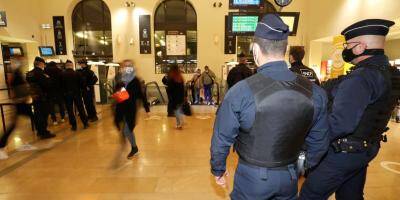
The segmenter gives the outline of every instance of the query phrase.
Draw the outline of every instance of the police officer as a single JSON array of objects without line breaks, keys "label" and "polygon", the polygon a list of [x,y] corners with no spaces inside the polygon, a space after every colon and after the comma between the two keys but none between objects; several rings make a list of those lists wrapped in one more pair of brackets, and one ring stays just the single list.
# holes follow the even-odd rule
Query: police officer
[{"label": "police officer", "polygon": [[62,75],[61,80],[66,104],[69,120],[70,125],[72,126],[71,130],[76,131],[77,129],[77,124],[74,112],[74,104],[79,112],[79,116],[85,129],[89,127],[88,122],[87,116],[83,105],[81,93],[81,86],[83,81],[81,76],[75,71],[74,72],[74,67],[72,61],[67,60],[65,64],[65,70]]},{"label": "police officer", "polygon": [[80,66],[82,68],[77,71],[80,73],[83,78],[84,82],[83,83],[82,95],[89,121],[93,122],[98,120],[95,104],[95,100],[94,99],[95,97],[94,86],[98,80],[98,78],[88,65],[86,60],[80,60],[78,63]]},{"label": "police officer", "polygon": [[297,199],[297,190],[298,176],[294,165],[297,161],[302,145],[305,144],[308,150],[307,157],[307,166],[312,167],[316,165],[327,151],[328,141],[327,108],[326,110],[327,97],[323,90],[305,78],[290,71],[284,59],[288,41],[289,27],[275,14],[267,14],[257,26],[254,39],[253,54],[255,62],[259,68],[256,74],[238,83],[228,91],[222,104],[219,109],[215,123],[211,147],[211,170],[218,184],[225,185],[226,161],[232,143],[239,156],[239,163],[236,171],[233,191],[231,195],[232,200],[245,199]]},{"label": "police officer", "polygon": [[65,112],[63,94],[61,83],[61,77],[62,71],[57,65],[55,62],[52,62],[48,63],[45,69],[45,73],[49,76],[50,76],[51,84],[49,96],[50,106],[50,114],[53,121],[53,125],[57,125],[58,124],[55,111],[55,106],[57,105],[58,106],[61,118],[61,122],[64,122],[65,114]]},{"label": "police officer", "polygon": [[298,74],[302,75],[307,78],[314,83],[318,85],[320,85],[320,82],[314,70],[306,66],[302,63],[302,61],[305,55],[304,47],[298,46],[291,46],[289,52],[289,62],[291,63],[291,67],[290,70]]},{"label": "police officer", "polygon": [[34,116],[34,121],[38,134],[41,139],[46,139],[56,137],[52,134],[47,130],[48,123],[47,122],[49,114],[49,101],[48,96],[51,84],[49,76],[45,74],[44,70],[45,68],[45,63],[44,59],[40,57],[36,57],[34,61],[34,69],[28,72],[26,79],[30,86],[31,90],[31,95],[33,100]]},{"label": "police officer", "polygon": [[315,170],[311,171],[301,190],[300,199],[327,199],[335,192],[337,200],[363,199],[363,189],[365,183],[368,163],[378,154],[381,140],[386,141],[384,134],[393,109],[395,107],[398,90],[393,90],[394,86],[392,80],[394,72],[389,63],[388,58],[384,53],[385,36],[394,22],[380,19],[369,19],[355,23],[344,30],[341,34],[345,36],[346,41],[342,55],[344,60],[355,65],[354,70],[339,81],[332,91],[333,101],[332,107],[328,117],[330,129],[330,137],[331,143],[328,153]]},{"label": "police officer", "polygon": [[246,56],[242,53],[240,54],[239,55],[239,64],[229,71],[227,78],[228,89],[232,87],[238,82],[247,78],[248,76],[249,78],[252,74],[252,73],[251,69],[247,66],[247,61]]}]

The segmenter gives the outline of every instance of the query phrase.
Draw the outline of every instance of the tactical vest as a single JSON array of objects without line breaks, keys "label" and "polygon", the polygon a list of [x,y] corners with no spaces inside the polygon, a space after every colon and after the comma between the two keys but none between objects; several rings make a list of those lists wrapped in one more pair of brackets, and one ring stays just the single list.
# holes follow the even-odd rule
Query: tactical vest
[{"label": "tactical vest", "polygon": [[399,71],[389,66],[379,66],[372,65],[364,67],[373,69],[379,71],[383,76],[385,80],[386,91],[384,93],[376,102],[367,106],[356,129],[349,137],[352,138],[374,142],[375,141],[380,141],[383,133],[387,131],[387,125],[391,117],[393,111],[396,105],[400,95],[400,78]]},{"label": "tactical vest", "polygon": [[248,132],[241,130],[238,136],[235,144],[235,148],[238,153],[241,160],[245,162],[256,166],[273,168],[286,166],[293,163],[298,159],[299,153],[312,124],[314,111],[312,96],[312,83],[305,78],[298,75],[294,81],[277,81],[260,74],[256,74],[246,80],[254,96],[256,108],[255,120],[253,126]]}]

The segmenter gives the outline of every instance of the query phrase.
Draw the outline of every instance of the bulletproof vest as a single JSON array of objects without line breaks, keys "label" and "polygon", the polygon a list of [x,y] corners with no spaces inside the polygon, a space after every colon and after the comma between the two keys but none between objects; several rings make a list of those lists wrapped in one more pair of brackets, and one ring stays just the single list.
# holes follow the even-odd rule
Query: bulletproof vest
[{"label": "bulletproof vest", "polygon": [[298,75],[294,81],[280,81],[274,80],[261,74],[256,74],[246,80],[254,96],[256,109],[255,120],[252,128],[248,131],[241,130],[236,140],[235,147],[241,160],[248,163],[256,166],[273,168],[286,166],[295,162],[298,158],[301,149],[312,123],[314,111],[312,96],[312,83],[305,78]]},{"label": "bulletproof vest", "polygon": [[349,137],[353,138],[370,141],[380,141],[382,137],[381,135],[388,130],[387,125],[391,117],[393,111],[396,105],[400,95],[400,72],[396,69],[389,66],[379,66],[371,65],[365,67],[374,69],[380,72],[384,76],[385,82],[386,90],[382,96],[375,102],[367,106],[356,129]]}]

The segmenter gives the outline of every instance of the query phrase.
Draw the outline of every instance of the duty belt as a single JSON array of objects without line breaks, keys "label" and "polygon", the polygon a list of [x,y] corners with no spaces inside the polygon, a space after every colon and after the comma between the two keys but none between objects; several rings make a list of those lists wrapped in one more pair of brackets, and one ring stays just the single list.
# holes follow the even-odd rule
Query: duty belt
[{"label": "duty belt", "polygon": [[386,142],[387,142],[387,136],[385,135],[380,135],[379,137],[373,140],[364,140],[352,138],[343,138],[336,140],[333,142],[331,144],[333,148],[335,153],[360,153],[366,151],[371,145],[381,142],[379,141]]}]

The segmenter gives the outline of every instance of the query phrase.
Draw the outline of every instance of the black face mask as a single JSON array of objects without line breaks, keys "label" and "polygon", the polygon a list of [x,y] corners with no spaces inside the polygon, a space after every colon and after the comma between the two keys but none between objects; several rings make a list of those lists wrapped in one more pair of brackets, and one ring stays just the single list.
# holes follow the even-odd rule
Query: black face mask
[{"label": "black face mask", "polygon": [[342,56],[344,61],[348,63],[349,63],[356,58],[365,55],[384,55],[384,50],[382,49],[365,49],[363,53],[359,55],[355,55],[352,50],[357,46],[357,45],[350,49],[346,49],[346,47],[342,52]]}]

